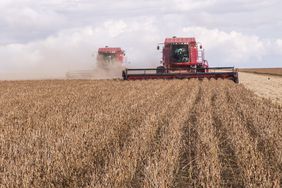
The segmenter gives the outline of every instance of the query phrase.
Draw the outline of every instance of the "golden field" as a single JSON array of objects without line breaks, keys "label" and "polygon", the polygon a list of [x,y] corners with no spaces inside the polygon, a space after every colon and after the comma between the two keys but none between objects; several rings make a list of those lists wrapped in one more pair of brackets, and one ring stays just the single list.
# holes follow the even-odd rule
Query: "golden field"
[{"label": "golden field", "polygon": [[213,80],[208,81],[186,80],[127,81],[111,80],[89,81],[83,80],[51,81],[6,81],[0,82],[0,187],[280,187],[282,183],[282,106],[265,99],[258,99],[254,93],[240,84],[235,84],[231,81]]}]

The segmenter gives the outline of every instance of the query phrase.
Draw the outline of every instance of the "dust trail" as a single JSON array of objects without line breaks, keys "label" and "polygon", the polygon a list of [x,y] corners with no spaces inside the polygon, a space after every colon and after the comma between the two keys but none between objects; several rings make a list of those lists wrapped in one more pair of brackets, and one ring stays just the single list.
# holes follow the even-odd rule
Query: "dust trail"
[{"label": "dust trail", "polygon": [[67,72],[66,74],[66,78],[69,79],[117,79],[122,78],[122,71],[125,67],[121,64],[118,62],[113,62],[115,63],[107,64],[101,64],[97,63],[97,66],[93,69],[76,71],[74,72]]}]

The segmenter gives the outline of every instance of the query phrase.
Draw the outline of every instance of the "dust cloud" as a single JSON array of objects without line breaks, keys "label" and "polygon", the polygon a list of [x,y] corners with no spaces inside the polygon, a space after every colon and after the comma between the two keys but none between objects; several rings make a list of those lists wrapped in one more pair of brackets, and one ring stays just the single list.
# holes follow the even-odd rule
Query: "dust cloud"
[{"label": "dust cloud", "polygon": [[65,78],[68,79],[121,79],[122,77],[122,71],[126,68],[119,62],[114,62],[110,64],[104,64],[96,63],[96,67],[92,69],[86,70],[82,70],[67,72]]},{"label": "dust cloud", "polygon": [[99,66],[93,67],[91,67],[87,69],[78,69],[71,71],[65,71],[65,73],[64,74],[61,70],[59,71],[55,71],[60,69],[59,67],[55,67],[54,72],[50,72],[50,71],[44,73],[43,71],[38,72],[38,71],[21,72],[7,73],[0,73],[0,80],[39,80],[60,79],[121,79],[122,77],[122,71],[126,68],[119,63],[115,63],[115,64],[104,65],[103,67]]}]

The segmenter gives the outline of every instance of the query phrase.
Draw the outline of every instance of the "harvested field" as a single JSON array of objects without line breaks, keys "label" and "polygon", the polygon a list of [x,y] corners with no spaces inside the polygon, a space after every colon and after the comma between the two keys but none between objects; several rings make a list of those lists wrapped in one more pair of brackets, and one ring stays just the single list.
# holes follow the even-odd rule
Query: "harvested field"
[{"label": "harvested field", "polygon": [[282,68],[247,68],[245,69],[239,69],[240,72],[254,73],[259,74],[265,74],[269,75],[282,76]]},{"label": "harvested field", "polygon": [[264,98],[269,99],[273,102],[282,104],[282,77],[278,76],[274,76],[262,74],[257,74],[241,72],[239,73],[239,77],[240,83],[241,83],[247,88],[251,90],[257,95]]},{"label": "harvested field", "polygon": [[40,81],[0,82],[1,89],[0,94],[0,187],[280,187],[282,180],[282,107],[265,99],[257,100],[255,94],[240,84],[235,84],[230,81],[165,80],[145,81],[69,81]]}]

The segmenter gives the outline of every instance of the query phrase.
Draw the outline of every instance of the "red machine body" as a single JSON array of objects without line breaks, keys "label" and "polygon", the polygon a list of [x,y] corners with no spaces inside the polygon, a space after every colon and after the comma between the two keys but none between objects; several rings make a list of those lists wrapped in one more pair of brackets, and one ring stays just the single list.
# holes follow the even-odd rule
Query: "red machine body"
[{"label": "red machine body", "polygon": [[123,50],[121,48],[117,47],[118,48],[108,47],[107,46],[104,48],[99,48],[98,51],[97,60],[98,64],[103,65],[118,63],[122,64],[123,63],[125,58],[125,54]]},{"label": "red machine body", "polygon": [[[193,70],[189,68],[208,68],[208,63],[204,58],[204,51],[201,44],[197,44],[195,38],[178,38],[174,37],[172,38],[166,38],[164,43],[163,52],[162,63],[163,61],[163,67],[167,69],[181,69],[186,68],[184,69],[192,71]],[[202,69],[203,72],[207,71],[206,69]]]},{"label": "red machine body", "polygon": [[[163,44],[162,55],[162,65],[157,67],[156,69],[152,68],[140,69],[125,69],[122,74],[124,80],[164,79],[185,79],[196,78],[201,79],[205,78],[212,79],[210,78],[219,79],[227,79],[232,80],[237,83],[239,82],[238,77],[238,72],[232,67],[209,67],[208,62],[205,58],[204,50],[201,44],[196,42],[196,38],[181,38],[173,37],[171,38],[166,38]],[[158,45],[158,51],[160,48]]]}]

